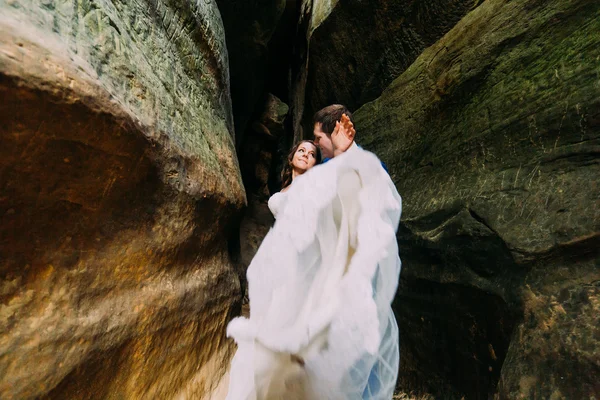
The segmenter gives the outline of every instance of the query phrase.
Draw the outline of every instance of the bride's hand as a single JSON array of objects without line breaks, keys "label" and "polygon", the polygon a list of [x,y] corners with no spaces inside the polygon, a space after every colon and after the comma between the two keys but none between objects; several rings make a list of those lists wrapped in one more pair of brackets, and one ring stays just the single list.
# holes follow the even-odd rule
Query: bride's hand
[{"label": "bride's hand", "polygon": [[341,121],[336,122],[336,126],[331,136],[332,144],[333,144],[334,156],[341,154],[347,150],[352,144],[354,140],[355,134],[355,129],[353,124],[349,118],[346,114],[342,114]]}]

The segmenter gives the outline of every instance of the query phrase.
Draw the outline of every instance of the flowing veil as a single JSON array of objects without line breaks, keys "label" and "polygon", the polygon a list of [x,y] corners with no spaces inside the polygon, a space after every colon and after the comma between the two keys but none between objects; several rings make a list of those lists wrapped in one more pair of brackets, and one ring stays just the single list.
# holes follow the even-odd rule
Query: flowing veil
[{"label": "flowing veil", "polygon": [[239,345],[231,366],[228,400],[299,399],[391,399],[396,382],[399,358],[398,328],[390,305],[396,291],[400,270],[400,261],[395,236],[401,213],[401,200],[390,178],[374,155],[355,146],[345,153],[295,179],[278,211],[275,224],[263,241],[247,272],[250,303],[250,318],[238,317],[228,325],[228,334]]}]

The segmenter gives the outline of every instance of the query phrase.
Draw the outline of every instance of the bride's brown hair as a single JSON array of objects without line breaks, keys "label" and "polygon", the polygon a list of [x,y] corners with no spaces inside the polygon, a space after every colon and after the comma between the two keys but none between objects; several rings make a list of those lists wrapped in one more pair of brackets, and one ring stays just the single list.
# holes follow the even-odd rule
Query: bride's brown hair
[{"label": "bride's brown hair", "polygon": [[321,155],[320,148],[314,144],[313,140],[304,140],[297,143],[291,150],[287,157],[287,161],[282,170],[281,176],[282,180],[282,184],[281,189],[284,189],[292,183],[292,170],[293,172],[292,163],[294,155],[298,148],[302,143],[309,143],[315,147],[315,158],[316,160],[315,165],[321,164]]}]

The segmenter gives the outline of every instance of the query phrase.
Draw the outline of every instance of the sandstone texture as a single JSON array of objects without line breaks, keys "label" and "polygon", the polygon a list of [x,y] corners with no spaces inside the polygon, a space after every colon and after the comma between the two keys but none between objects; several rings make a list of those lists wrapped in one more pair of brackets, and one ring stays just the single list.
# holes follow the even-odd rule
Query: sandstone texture
[{"label": "sandstone texture", "polygon": [[230,316],[239,312],[241,297],[238,275],[231,258],[236,251],[230,239],[245,198],[234,146],[227,52],[219,11],[213,1],[179,2],[166,0],[128,1],[9,0],[0,3],[0,203],[0,399],[205,398],[218,383],[233,350],[223,331]]},{"label": "sandstone texture", "polygon": [[452,393],[470,398],[530,399],[537,398],[567,399],[600,397],[600,344],[599,191],[600,161],[600,3],[589,0],[486,0],[462,19],[444,37],[423,52],[376,100],[363,106],[355,113],[358,143],[380,155],[404,199],[403,218],[398,236],[403,267],[399,293],[395,303],[401,334],[401,367],[399,385],[405,390],[420,390],[450,398]]}]

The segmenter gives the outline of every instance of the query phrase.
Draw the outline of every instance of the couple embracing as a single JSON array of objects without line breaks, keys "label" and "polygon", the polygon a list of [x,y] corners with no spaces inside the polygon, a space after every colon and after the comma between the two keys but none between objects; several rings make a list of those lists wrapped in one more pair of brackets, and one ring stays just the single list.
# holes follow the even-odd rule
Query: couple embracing
[{"label": "couple embracing", "polygon": [[236,341],[238,348],[231,365],[228,400],[305,399],[359,399],[388,400],[392,398],[397,377],[399,358],[398,328],[391,306],[399,278],[400,264],[395,236],[401,213],[401,199],[386,171],[376,156],[360,148],[354,141],[355,131],[351,114],[343,105],[333,105],[320,110],[314,117],[314,141],[302,141],[293,148],[283,172],[283,189],[270,198],[269,207],[277,220],[263,241],[247,271],[250,306],[250,318],[238,317],[229,323],[227,334]]}]

